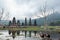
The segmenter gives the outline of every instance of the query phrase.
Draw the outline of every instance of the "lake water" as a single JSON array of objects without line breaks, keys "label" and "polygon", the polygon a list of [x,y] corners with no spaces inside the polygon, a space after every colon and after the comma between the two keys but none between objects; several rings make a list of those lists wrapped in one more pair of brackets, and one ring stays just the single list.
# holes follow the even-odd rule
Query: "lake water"
[{"label": "lake water", "polygon": [[[12,38],[11,35],[8,34],[8,30],[0,30],[0,33],[3,35],[0,35],[0,40],[8,40],[6,39],[12,40],[41,40],[41,39],[38,34],[37,34],[36,38],[35,36],[30,37],[26,37],[26,38],[23,36],[16,36],[15,39]],[[54,33],[54,32],[51,34],[51,38],[54,40],[58,40],[60,36],[60,34],[58,33]],[[21,34],[25,34],[23,33],[21,32]],[[34,35],[33,32],[32,35]]]}]

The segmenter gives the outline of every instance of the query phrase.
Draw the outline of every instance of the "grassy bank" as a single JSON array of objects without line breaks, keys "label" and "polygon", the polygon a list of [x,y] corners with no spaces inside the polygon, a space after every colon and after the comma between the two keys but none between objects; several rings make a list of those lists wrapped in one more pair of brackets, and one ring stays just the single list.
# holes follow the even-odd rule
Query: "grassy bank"
[{"label": "grassy bank", "polygon": [[[9,28],[0,28],[0,30],[22,30],[25,31],[23,30],[32,31],[44,31],[44,28],[45,26],[29,26],[25,27],[21,27]],[[56,31],[60,32],[60,26],[46,26],[47,27],[47,30]]]}]

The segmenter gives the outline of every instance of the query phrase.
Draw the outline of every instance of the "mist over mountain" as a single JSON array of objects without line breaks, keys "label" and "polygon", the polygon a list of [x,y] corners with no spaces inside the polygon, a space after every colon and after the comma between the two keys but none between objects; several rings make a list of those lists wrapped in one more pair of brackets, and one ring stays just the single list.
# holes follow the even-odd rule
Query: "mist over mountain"
[{"label": "mist over mountain", "polygon": [[[60,13],[58,12],[54,12],[56,13],[52,13],[51,15],[46,16],[46,18],[47,24],[48,24],[54,21],[54,22],[59,21],[60,21]],[[37,24],[39,25],[43,25],[44,23],[44,17],[42,18],[35,19],[37,20]],[[32,21],[34,21],[33,19]]]},{"label": "mist over mountain", "polygon": [[[52,22],[60,21],[60,13],[58,12],[54,12],[56,13],[52,13],[51,15],[46,16],[47,24],[51,23]],[[37,18],[36,21],[37,21],[37,25],[43,25],[44,23],[44,17],[40,18]],[[9,21],[5,20],[1,20],[0,23],[0,24],[7,25],[8,25]],[[20,20],[20,23],[24,22],[22,23],[26,22],[24,20]],[[32,24],[34,24],[34,21],[35,19],[32,19]],[[29,23],[29,20],[26,21]],[[11,19],[11,21],[12,21],[12,20]]]}]

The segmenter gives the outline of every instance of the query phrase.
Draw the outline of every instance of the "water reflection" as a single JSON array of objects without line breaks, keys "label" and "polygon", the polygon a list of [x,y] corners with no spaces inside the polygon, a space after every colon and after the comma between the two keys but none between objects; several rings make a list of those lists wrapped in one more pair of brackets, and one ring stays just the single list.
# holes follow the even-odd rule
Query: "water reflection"
[{"label": "water reflection", "polygon": [[[41,40],[43,38],[38,37],[40,35],[37,35],[37,37],[35,36],[33,36],[34,34],[32,32],[32,34],[32,37],[28,37],[28,35],[25,39],[25,36],[16,36],[14,40]],[[6,30],[0,30],[0,33],[2,33],[2,35],[0,35],[0,40],[9,40],[7,39],[12,40],[13,40],[12,36],[8,34],[8,31]],[[51,38],[55,40],[59,40],[58,39],[60,36],[60,34],[56,33],[52,33],[54,34],[51,34]],[[24,34],[24,32],[22,33],[21,31],[20,34]],[[27,34],[28,34],[28,33],[27,32]]]}]

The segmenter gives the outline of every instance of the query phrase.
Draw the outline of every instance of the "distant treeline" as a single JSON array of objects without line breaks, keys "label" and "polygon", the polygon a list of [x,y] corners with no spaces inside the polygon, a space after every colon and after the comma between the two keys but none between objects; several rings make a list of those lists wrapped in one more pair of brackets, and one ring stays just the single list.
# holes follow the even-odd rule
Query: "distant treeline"
[{"label": "distant treeline", "polygon": [[[29,18],[29,22],[27,22],[27,18],[25,18],[25,21],[21,23],[20,24],[20,20],[16,20],[16,18],[14,16],[12,21],[9,21],[9,26],[12,25],[24,26],[37,26],[36,18],[34,21],[34,24],[32,24],[31,18]],[[17,22],[16,23],[16,21],[17,21]]]},{"label": "distant treeline", "polygon": [[53,26],[60,26],[60,21],[55,21],[57,22],[52,22],[48,25]]}]

